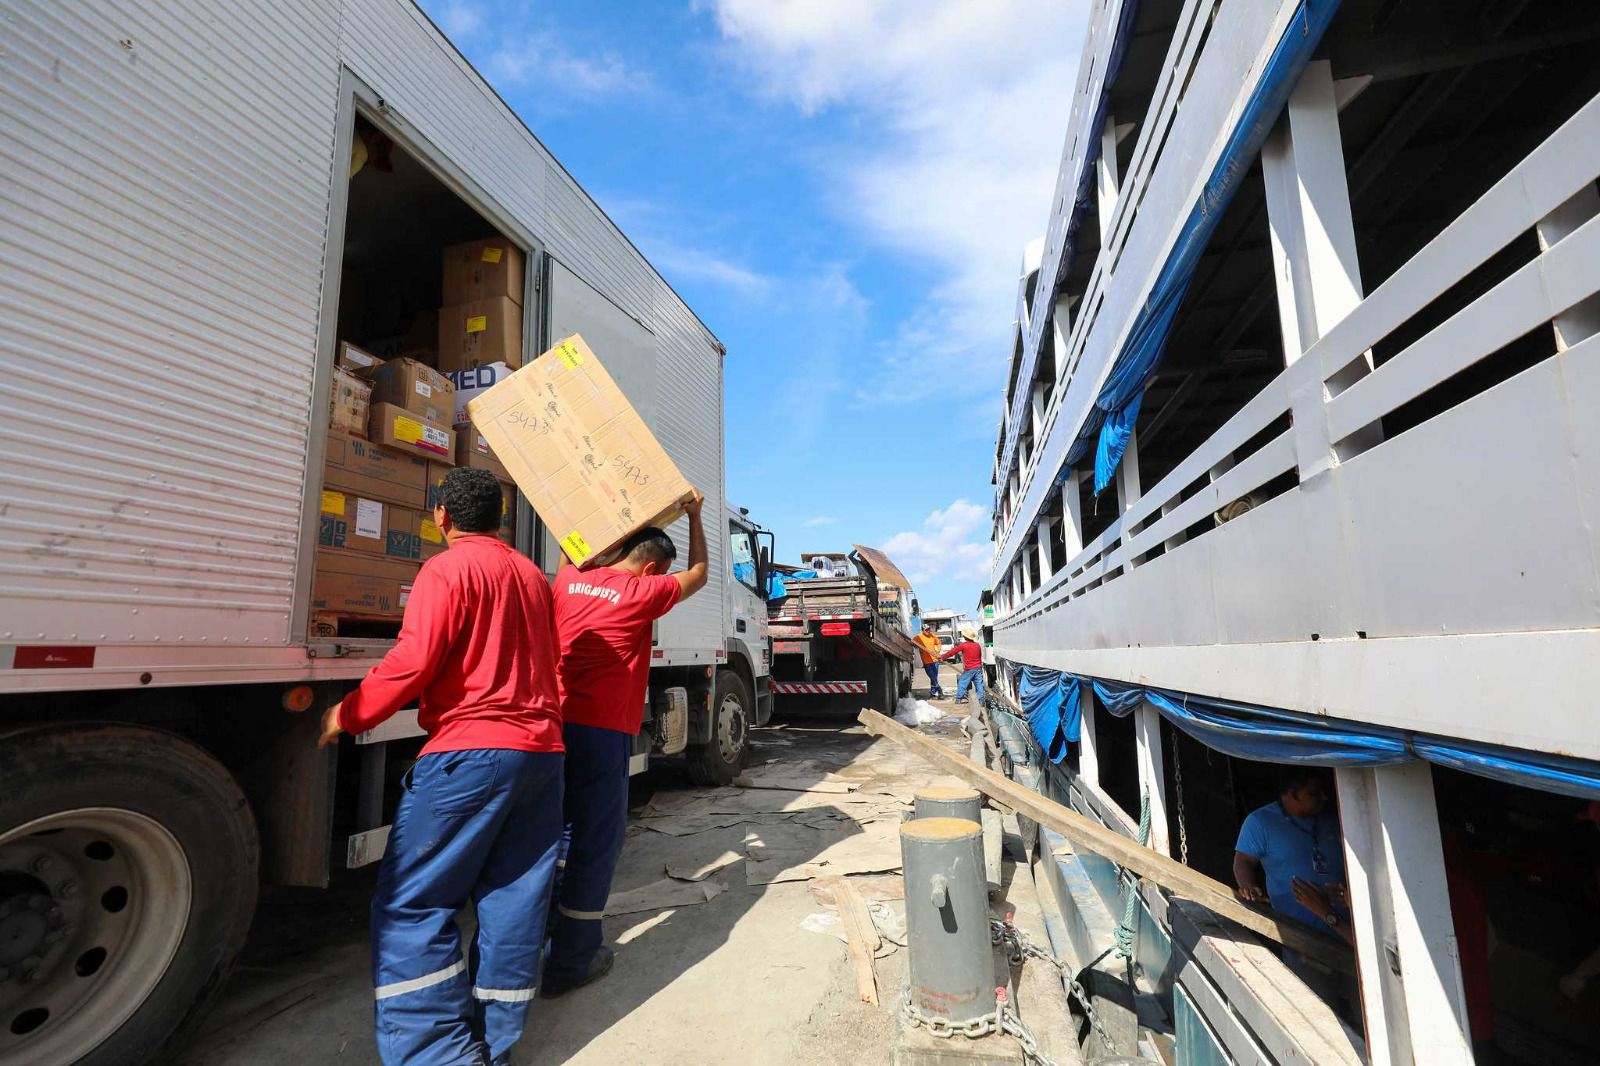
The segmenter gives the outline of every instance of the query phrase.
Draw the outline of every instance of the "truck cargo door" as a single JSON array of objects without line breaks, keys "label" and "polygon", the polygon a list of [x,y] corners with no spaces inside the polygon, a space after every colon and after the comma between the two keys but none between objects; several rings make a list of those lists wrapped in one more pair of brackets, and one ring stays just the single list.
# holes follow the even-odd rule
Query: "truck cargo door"
[{"label": "truck cargo door", "polygon": [[603,296],[566,267],[552,258],[550,262],[548,340],[551,345],[575,332],[581,334],[646,423],[653,428],[657,426],[656,340],[652,332]]}]

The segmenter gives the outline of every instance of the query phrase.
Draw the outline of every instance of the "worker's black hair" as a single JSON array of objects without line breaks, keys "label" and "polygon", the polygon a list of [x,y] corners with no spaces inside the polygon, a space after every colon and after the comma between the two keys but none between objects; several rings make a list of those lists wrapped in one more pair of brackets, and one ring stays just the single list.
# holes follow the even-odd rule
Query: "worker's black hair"
[{"label": "worker's black hair", "polygon": [[1305,765],[1290,765],[1278,770],[1278,795],[1281,796],[1289,792],[1298,790],[1310,784],[1325,784],[1324,773],[1317,767]]},{"label": "worker's black hair", "polygon": [[616,559],[632,559],[642,563],[655,562],[665,569],[676,559],[677,549],[671,538],[661,529],[654,527],[645,527],[627,538],[617,550]]},{"label": "worker's black hair", "polygon": [[455,468],[448,471],[440,484],[438,498],[450,521],[462,533],[492,533],[500,528],[504,502],[500,485],[492,473],[481,469]]}]

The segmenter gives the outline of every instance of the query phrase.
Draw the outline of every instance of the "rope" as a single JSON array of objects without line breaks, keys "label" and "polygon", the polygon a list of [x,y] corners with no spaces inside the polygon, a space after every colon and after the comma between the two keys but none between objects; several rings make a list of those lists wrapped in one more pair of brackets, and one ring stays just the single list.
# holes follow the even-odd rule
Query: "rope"
[{"label": "rope", "polygon": [[[1138,913],[1137,876],[1131,876],[1123,869],[1122,889],[1124,906],[1122,919],[1115,931],[1116,949],[1118,956],[1131,962],[1133,958]],[[1151,824],[1151,806],[1148,793],[1141,793],[1141,808],[1139,830],[1139,843],[1143,846],[1148,846]]]}]

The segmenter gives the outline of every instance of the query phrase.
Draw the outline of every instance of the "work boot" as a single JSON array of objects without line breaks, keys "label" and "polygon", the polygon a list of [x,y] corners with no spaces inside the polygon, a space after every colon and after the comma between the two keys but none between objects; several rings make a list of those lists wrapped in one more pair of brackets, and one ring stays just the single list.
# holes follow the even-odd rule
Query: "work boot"
[{"label": "work boot", "polygon": [[553,999],[598,980],[610,971],[614,962],[614,952],[603,944],[597,950],[591,961],[585,974],[575,978],[545,976],[538,993],[541,998]]}]

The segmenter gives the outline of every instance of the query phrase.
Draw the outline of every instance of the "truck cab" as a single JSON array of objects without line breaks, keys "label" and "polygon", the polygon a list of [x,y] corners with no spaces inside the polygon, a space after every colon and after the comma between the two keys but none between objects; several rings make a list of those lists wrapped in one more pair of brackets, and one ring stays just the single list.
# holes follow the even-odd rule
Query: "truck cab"
[{"label": "truck cab", "polygon": [[749,747],[749,729],[769,722],[774,704],[770,681],[771,652],[765,590],[769,588],[773,535],[750,520],[745,510],[725,505],[720,525],[708,516],[707,540],[723,534],[722,550],[709,552],[714,564],[719,557],[727,570],[721,582],[720,637],[707,666],[661,663],[652,667],[645,718],[640,734],[635,738],[629,773],[639,773],[648,767],[651,755],[685,755],[691,777],[700,784],[726,785],[742,769]]}]

